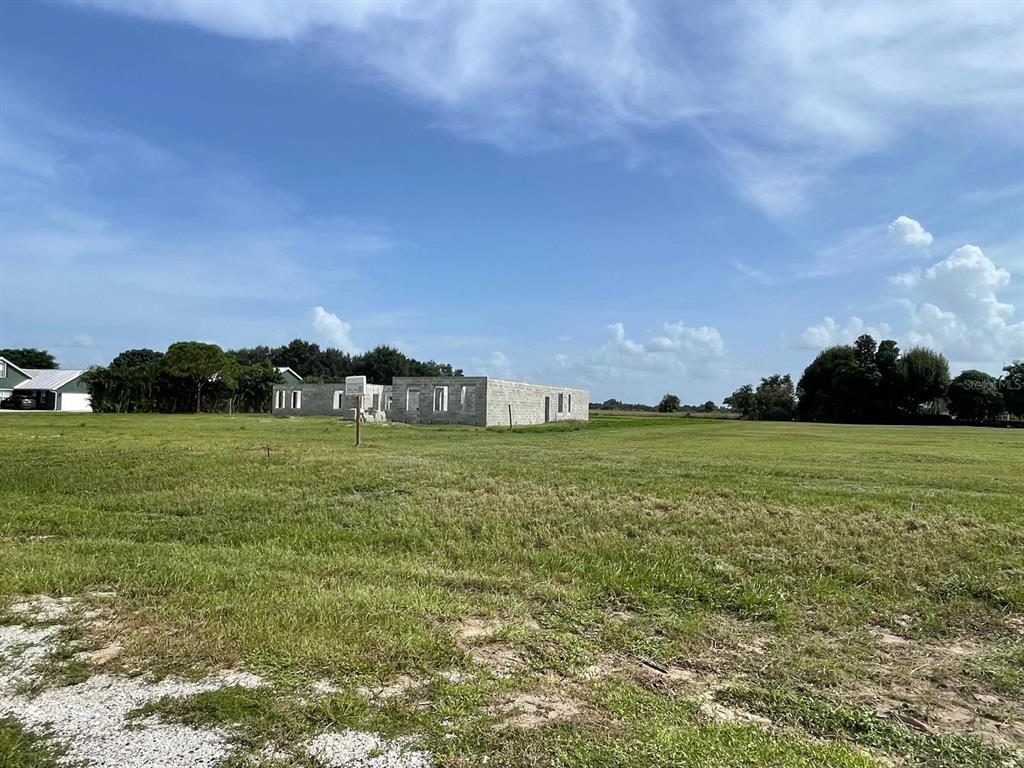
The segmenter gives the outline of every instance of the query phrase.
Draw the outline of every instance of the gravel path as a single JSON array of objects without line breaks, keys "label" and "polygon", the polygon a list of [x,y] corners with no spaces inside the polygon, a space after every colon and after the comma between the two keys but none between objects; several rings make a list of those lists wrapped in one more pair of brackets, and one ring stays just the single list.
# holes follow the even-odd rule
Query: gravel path
[{"label": "gravel path", "polygon": [[[61,762],[98,768],[214,768],[236,751],[225,732],[214,728],[196,728],[162,721],[155,717],[126,720],[128,712],[164,697],[183,698],[231,686],[254,688],[265,684],[258,676],[244,672],[224,672],[195,682],[168,677],[156,683],[144,678],[97,674],[76,685],[45,688],[39,693],[24,693],[25,686],[40,682],[41,669],[59,648],[59,633],[66,625],[57,623],[46,625],[0,625],[0,716],[12,715],[28,729],[48,734],[67,748]],[[307,753],[328,768],[430,768],[429,754],[409,748],[405,740],[384,740],[374,734],[349,730],[322,733],[303,745]],[[76,608],[71,600],[40,597],[12,605],[9,612],[37,621],[64,619]]]}]

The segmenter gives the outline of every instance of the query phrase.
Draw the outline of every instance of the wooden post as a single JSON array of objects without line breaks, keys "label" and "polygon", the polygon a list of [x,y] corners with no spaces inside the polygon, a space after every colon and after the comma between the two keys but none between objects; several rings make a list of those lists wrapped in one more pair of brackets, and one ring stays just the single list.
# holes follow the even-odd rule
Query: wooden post
[{"label": "wooden post", "polygon": [[512,407],[511,403],[508,404],[509,422],[509,427],[510,431],[513,430]]},{"label": "wooden post", "polygon": [[355,432],[355,445],[356,447],[360,446],[361,438],[361,421],[362,399],[362,395],[356,397]]}]

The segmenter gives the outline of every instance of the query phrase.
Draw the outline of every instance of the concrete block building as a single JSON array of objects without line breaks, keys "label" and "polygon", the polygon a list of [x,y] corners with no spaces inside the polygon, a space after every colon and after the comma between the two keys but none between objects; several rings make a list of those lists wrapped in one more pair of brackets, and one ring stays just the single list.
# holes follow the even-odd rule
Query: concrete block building
[{"label": "concrete block building", "polygon": [[462,424],[480,426],[534,425],[555,421],[573,420],[584,421],[589,419],[589,396],[587,390],[505,380],[488,377],[397,377],[393,380],[389,418],[395,422],[433,424]]},{"label": "concrete block building", "polygon": [[[328,383],[312,384],[297,380],[273,386],[272,413],[278,415],[303,416],[301,415],[318,416],[330,415],[354,421],[357,405],[357,397],[345,395],[345,383]],[[390,406],[391,386],[368,384],[363,401],[363,421],[386,421],[386,413]]]}]

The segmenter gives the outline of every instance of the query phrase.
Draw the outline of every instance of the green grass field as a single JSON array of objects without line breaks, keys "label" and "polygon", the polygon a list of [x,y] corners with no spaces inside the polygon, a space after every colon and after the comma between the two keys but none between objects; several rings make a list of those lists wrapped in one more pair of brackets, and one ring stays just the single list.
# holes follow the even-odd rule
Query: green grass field
[{"label": "green grass field", "polygon": [[[118,620],[86,631],[97,645],[117,639],[125,645],[116,665],[194,676],[224,666],[249,669],[274,683],[268,690],[226,690],[156,709],[165,718],[226,725],[246,749],[271,736],[286,744],[327,725],[410,735],[442,766],[476,766],[485,754],[497,766],[869,766],[873,765],[996,766],[1020,760],[1024,729],[1024,430],[777,424],[708,419],[597,416],[591,422],[509,431],[369,424],[361,449],[352,447],[353,426],[324,418],[0,414],[0,595],[6,603],[34,593],[83,597],[103,591]],[[389,684],[405,674],[415,690],[374,703],[358,691]],[[318,679],[335,685],[332,695],[312,699],[302,693]],[[515,703],[535,702],[535,722],[515,721]]]}]

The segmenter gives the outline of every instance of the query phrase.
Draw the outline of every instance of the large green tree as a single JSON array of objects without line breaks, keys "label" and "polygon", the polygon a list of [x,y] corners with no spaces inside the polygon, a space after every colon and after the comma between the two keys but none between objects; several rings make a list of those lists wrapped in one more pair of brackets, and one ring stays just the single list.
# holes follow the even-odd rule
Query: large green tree
[{"label": "large green tree", "polygon": [[120,353],[111,361],[109,368],[142,368],[150,366],[159,366],[165,354],[146,348],[135,349],[127,350]]},{"label": "large green tree", "polygon": [[822,350],[806,368],[798,383],[797,390],[799,398],[798,413],[802,421],[843,421],[852,420],[856,411],[851,401],[854,394],[849,385],[852,372],[856,371],[858,362],[856,349],[847,345],[841,345]]},{"label": "large green tree", "polygon": [[1017,360],[1003,368],[1004,375],[1000,380],[1000,386],[1007,411],[1020,418],[1024,418],[1024,361]]},{"label": "large green tree", "polygon": [[676,412],[680,408],[681,402],[679,397],[670,393],[666,393],[661,399],[657,406],[657,411],[664,413]]},{"label": "large green tree", "polygon": [[756,398],[753,386],[748,383],[738,388],[730,395],[723,399],[723,403],[732,410],[737,412],[747,418],[752,418],[756,417]]},{"label": "large green tree", "polygon": [[914,348],[902,355],[895,340],[884,340],[877,345],[871,335],[861,335],[852,345],[842,345],[823,350],[805,370],[798,385],[800,418],[804,420],[846,422],[884,422],[917,414],[923,406],[943,395],[949,380],[948,363],[942,355],[925,348]]},{"label": "large green tree", "polygon": [[94,367],[87,372],[84,379],[89,388],[93,410],[101,412],[148,412],[161,409],[166,393],[166,378],[162,373],[163,354],[150,349],[132,349],[121,353],[114,358],[108,367]]},{"label": "large green tree", "polygon": [[251,348],[244,348],[236,350],[229,350],[228,353],[234,357],[239,364],[244,365],[251,365],[262,362],[273,363],[273,350],[269,347],[264,345]]},{"label": "large green tree", "polygon": [[20,368],[45,369],[59,368],[56,358],[47,351],[34,348],[7,348],[0,350],[0,356],[12,363]]},{"label": "large green tree", "polygon": [[274,384],[283,381],[281,375],[268,359],[249,365],[241,366],[238,373],[235,395],[237,399],[236,409],[243,412],[257,413],[267,411],[270,406]]},{"label": "large green tree", "polygon": [[774,374],[763,378],[755,391],[757,418],[765,420],[792,420],[796,414],[796,401],[794,384],[790,375]]},{"label": "large green tree", "polygon": [[412,360],[394,347],[383,345],[376,347],[353,359],[353,368],[356,375],[366,375],[369,381],[386,384],[390,384],[395,376],[412,376]]},{"label": "large green tree", "polygon": [[233,389],[236,385],[239,366],[235,359],[224,352],[218,345],[194,341],[173,343],[168,349],[163,362],[164,370],[170,375],[188,381],[191,385],[195,394],[195,413],[201,413],[203,391],[215,385]]},{"label": "large green tree", "polygon": [[945,357],[939,353],[925,347],[914,347],[903,354],[899,361],[898,388],[900,408],[909,413],[916,413],[923,407],[944,395],[950,382],[949,365]]},{"label": "large green tree", "polygon": [[961,373],[950,382],[947,392],[950,410],[957,419],[972,421],[988,420],[998,417],[1004,410],[1003,396],[996,378],[982,371],[971,369]]}]

